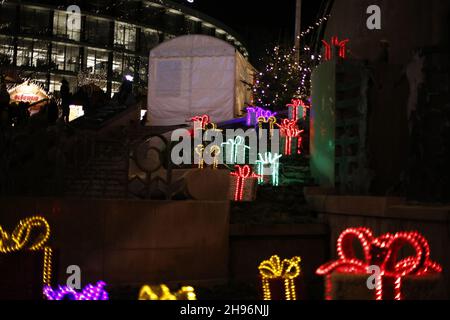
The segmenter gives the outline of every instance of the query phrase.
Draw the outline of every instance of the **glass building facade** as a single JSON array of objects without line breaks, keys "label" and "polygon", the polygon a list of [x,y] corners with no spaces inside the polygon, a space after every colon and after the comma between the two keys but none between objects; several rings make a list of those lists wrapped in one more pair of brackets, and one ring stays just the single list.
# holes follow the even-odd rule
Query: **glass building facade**
[{"label": "glass building facade", "polygon": [[[59,0],[55,1],[49,0],[28,1],[6,0],[0,7],[0,63],[3,68],[11,68],[19,71],[22,77],[28,77],[42,83],[49,92],[59,91],[61,78],[67,78],[73,90],[77,85],[80,72],[94,74],[105,79],[103,89],[110,94],[117,91],[124,76],[129,75],[134,77],[136,83],[143,87],[147,86],[148,62],[149,51],[160,43],[180,35],[189,34],[206,34],[222,39],[234,45],[244,56],[248,56],[247,50],[232,30],[211,18],[199,12],[170,1],[155,0],[151,1],[135,0],[118,1],[114,0]],[[80,8],[80,13],[71,10],[73,4]]]}]

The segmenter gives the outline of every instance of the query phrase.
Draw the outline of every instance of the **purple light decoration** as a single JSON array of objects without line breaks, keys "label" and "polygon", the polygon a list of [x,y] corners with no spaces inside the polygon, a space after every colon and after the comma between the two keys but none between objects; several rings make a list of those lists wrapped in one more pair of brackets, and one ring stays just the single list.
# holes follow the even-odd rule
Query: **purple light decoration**
[{"label": "purple light decoration", "polygon": [[105,290],[106,282],[100,281],[94,286],[90,284],[85,287],[81,292],[78,292],[72,288],[67,286],[59,286],[58,289],[54,290],[49,286],[44,287],[44,294],[48,300],[109,300],[108,294]]},{"label": "purple light decoration", "polygon": [[277,113],[275,112],[258,107],[248,107],[246,108],[247,112],[247,126],[252,126],[257,125],[259,117],[265,117],[263,118],[268,119],[271,117],[276,116]]}]

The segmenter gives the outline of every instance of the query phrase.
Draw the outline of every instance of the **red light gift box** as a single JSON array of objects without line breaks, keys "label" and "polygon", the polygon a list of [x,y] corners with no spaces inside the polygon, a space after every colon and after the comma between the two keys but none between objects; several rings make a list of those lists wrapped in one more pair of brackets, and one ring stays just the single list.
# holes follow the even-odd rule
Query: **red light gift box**
[{"label": "red light gift box", "polygon": [[302,100],[298,99],[292,99],[292,103],[287,105],[288,109],[289,119],[292,120],[306,120],[307,115],[307,111],[310,107],[303,102]]},{"label": "red light gift box", "polygon": [[[394,234],[388,234],[375,238],[369,228],[351,228],[344,231],[338,239],[337,244],[338,260],[324,264],[316,270],[317,274],[325,277],[325,299],[330,300],[352,300],[356,299],[385,300],[402,300],[409,299],[414,300],[422,298],[432,291],[439,281],[442,268],[439,264],[430,260],[430,248],[426,239],[417,232],[401,232]],[[357,240],[362,245],[363,259],[357,257],[354,244]],[[399,260],[400,253],[408,248],[415,253]],[[373,275],[375,285],[372,291],[368,285]],[[379,270],[379,274],[371,272],[374,268]],[[414,293],[422,293],[421,297],[413,296]]]},{"label": "red light gift box", "polygon": [[281,142],[280,146],[283,151],[283,155],[290,156],[294,154],[301,154],[302,142],[302,135],[304,132],[304,130],[300,130],[297,123],[297,120],[284,119],[281,124],[276,124],[280,128],[281,138]]},{"label": "red light gift box", "polygon": [[243,166],[235,165],[235,172],[230,173],[230,199],[238,202],[241,201],[245,201],[250,202],[256,200],[257,183],[259,176],[253,172],[251,167],[247,165]]},{"label": "red light gift box", "polygon": [[46,220],[41,217],[33,217],[21,220],[17,226],[11,234],[7,233],[0,225],[0,270],[2,273],[2,277],[0,281],[0,297],[7,299],[19,299],[23,300],[32,299],[41,299],[43,296],[43,286],[51,284],[52,268],[52,249],[46,245],[50,235],[50,228]]}]

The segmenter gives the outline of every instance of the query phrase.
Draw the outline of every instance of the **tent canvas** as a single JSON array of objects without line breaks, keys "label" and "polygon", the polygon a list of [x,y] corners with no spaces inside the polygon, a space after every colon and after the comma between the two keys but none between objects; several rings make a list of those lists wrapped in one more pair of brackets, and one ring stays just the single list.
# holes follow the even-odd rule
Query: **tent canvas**
[{"label": "tent canvas", "polygon": [[246,84],[251,84],[253,80],[253,68],[247,60],[231,45],[224,41],[213,37],[201,35],[189,35],[176,38],[162,44],[151,51],[149,62],[148,121],[151,126],[169,126],[185,124],[193,117],[207,113],[215,123],[229,120],[241,115],[246,103],[250,103],[251,97],[251,92]]}]

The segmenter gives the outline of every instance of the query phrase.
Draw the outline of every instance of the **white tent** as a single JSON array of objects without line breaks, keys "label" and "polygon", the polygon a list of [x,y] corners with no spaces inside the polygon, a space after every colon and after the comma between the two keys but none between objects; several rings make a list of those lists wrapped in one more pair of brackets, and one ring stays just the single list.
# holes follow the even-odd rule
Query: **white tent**
[{"label": "white tent", "polygon": [[216,123],[229,120],[241,115],[246,103],[250,103],[251,97],[251,92],[245,83],[252,83],[254,69],[246,59],[231,45],[224,41],[213,37],[201,35],[189,35],[179,37],[163,43],[150,52],[149,66],[148,119],[149,124],[153,126],[168,126],[186,124],[192,117],[207,114]]}]

